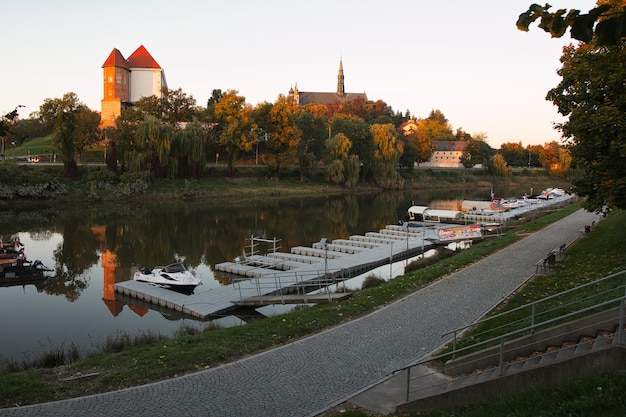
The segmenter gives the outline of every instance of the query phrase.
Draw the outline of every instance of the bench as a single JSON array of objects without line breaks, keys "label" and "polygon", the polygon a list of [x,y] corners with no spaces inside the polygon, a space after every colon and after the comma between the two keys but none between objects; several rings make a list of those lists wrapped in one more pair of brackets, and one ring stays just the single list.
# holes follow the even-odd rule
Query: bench
[{"label": "bench", "polygon": [[537,274],[541,268],[541,270],[544,274],[545,273],[548,271],[549,267],[548,257],[544,258],[535,263],[535,268],[536,266],[535,273],[536,274]]},{"label": "bench", "polygon": [[558,247],[553,249],[550,253],[560,257],[561,261],[564,257],[564,252],[566,248],[567,244],[563,244]]},{"label": "bench", "polygon": [[596,220],[592,221],[591,225],[585,225],[584,228],[579,230],[579,237],[581,237],[587,235],[591,233],[592,229],[595,225],[595,221]]},{"label": "bench", "polygon": [[541,269],[542,272],[545,273],[549,270],[550,266],[555,264],[557,259],[555,258],[558,256],[563,259],[565,250],[567,245],[563,244],[549,252],[546,257],[540,260],[535,263],[535,275]]}]

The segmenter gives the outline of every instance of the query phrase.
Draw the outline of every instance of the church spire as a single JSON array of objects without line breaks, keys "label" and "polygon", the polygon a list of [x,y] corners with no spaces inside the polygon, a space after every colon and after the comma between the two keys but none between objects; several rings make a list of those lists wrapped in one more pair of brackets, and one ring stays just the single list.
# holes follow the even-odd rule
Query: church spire
[{"label": "church spire", "polygon": [[342,97],[345,95],[344,76],[342,62],[342,58],[340,58],[340,62],[338,74],[337,92],[337,96],[338,95]]}]

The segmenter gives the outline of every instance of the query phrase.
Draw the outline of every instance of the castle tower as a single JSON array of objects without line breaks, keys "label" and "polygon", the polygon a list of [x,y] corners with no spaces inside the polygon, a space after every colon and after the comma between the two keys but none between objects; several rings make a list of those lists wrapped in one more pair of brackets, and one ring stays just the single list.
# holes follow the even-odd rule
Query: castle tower
[{"label": "castle tower", "polygon": [[130,101],[130,69],[128,61],[122,55],[118,49],[114,48],[102,66],[104,78],[103,85],[104,86],[103,97],[101,101],[101,126],[104,127],[114,126],[115,120],[120,114],[122,109],[126,107]]},{"label": "castle tower", "polygon": [[342,97],[345,95],[344,76],[342,63],[342,59],[340,57],[340,62],[338,74],[337,93],[338,96]]},{"label": "castle tower", "polygon": [[131,102],[135,102],[141,98],[153,95],[158,97],[162,97],[162,89],[167,87],[164,71],[142,44],[128,59],[129,66],[131,71],[131,79],[130,98]]},{"label": "castle tower", "polygon": [[115,120],[121,113],[125,109],[141,98],[153,95],[161,97],[163,88],[167,88],[164,71],[142,44],[129,58],[125,59],[118,49],[114,48],[103,65],[104,81],[104,94],[101,104],[101,127],[115,126]]}]

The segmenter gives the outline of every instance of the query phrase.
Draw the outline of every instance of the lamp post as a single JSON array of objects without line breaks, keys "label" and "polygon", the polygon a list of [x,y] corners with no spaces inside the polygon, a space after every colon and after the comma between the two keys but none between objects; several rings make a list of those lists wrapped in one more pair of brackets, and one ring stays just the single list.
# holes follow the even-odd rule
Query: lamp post
[{"label": "lamp post", "polygon": [[393,269],[393,242],[390,242],[390,264],[389,262],[390,268],[390,272],[389,277],[390,281],[392,279]]}]

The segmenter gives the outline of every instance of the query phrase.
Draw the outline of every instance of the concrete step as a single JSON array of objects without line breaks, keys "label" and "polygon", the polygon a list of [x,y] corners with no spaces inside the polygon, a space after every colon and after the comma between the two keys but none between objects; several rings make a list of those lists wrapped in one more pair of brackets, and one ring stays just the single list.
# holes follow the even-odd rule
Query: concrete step
[{"label": "concrete step", "polygon": [[596,336],[593,343],[592,350],[595,350],[603,347],[612,343],[613,343],[613,333],[606,331],[602,331],[604,332],[599,332]]},{"label": "concrete step", "polygon": [[498,367],[496,366],[491,366],[479,372],[475,382],[477,383],[499,376]]},{"label": "concrete step", "polygon": [[541,367],[556,360],[560,347],[558,346],[551,346],[545,351],[544,351],[538,363]]},{"label": "concrete step", "polygon": [[523,363],[522,369],[526,369],[534,367],[538,365],[541,360],[541,358],[543,354],[543,352],[536,351],[531,353],[527,360]]},{"label": "concrete step", "polygon": [[604,331],[598,333],[595,337],[585,336],[579,338],[578,341],[570,341],[564,342],[559,346],[550,346],[544,351],[533,351],[527,356],[520,356],[504,364],[501,370],[498,365],[492,365],[479,369],[467,374],[461,374],[450,378],[448,382],[435,387],[433,386],[423,390],[419,398],[427,398],[428,395],[435,396],[454,390],[461,389],[492,380],[511,373],[521,372],[571,358],[611,344],[615,338],[612,332],[608,331]]},{"label": "concrete step", "polygon": [[588,336],[584,336],[579,339],[577,346],[576,344],[575,353],[576,355],[586,353],[592,350],[593,346],[594,338]]},{"label": "concrete step", "polygon": [[576,354],[576,350],[577,344],[574,342],[566,342],[564,343],[563,343],[556,356],[556,360],[563,360],[568,359],[572,357]]}]

